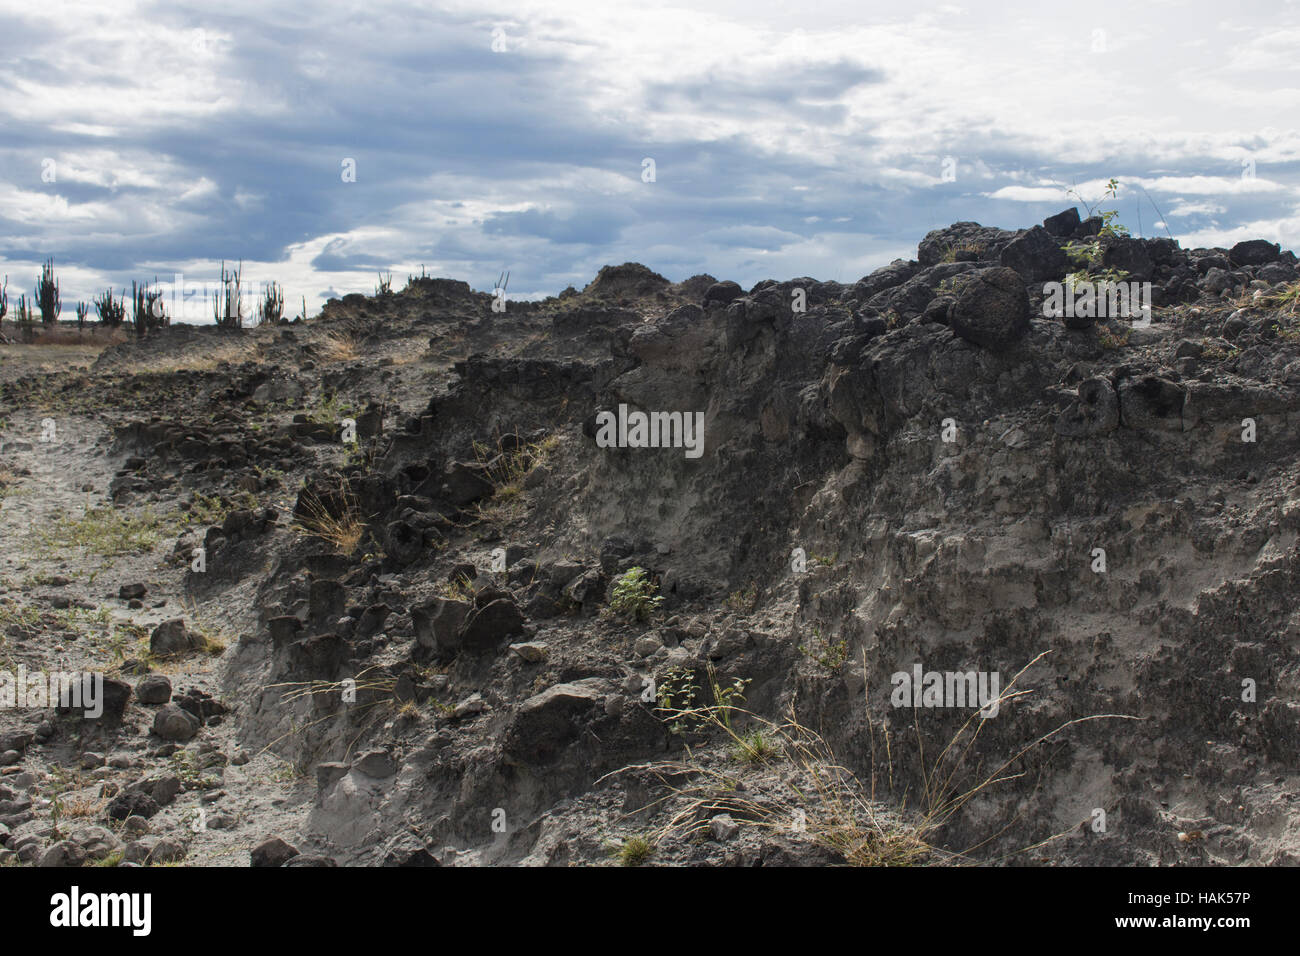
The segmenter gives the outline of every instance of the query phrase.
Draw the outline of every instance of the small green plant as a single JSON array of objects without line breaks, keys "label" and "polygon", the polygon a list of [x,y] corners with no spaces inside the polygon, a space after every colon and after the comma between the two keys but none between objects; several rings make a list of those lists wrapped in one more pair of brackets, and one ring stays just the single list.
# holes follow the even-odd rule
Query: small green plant
[{"label": "small green plant", "polygon": [[1117,198],[1120,183],[1113,177],[1107,183],[1101,199],[1095,204],[1089,204],[1073,189],[1067,192],[1087,207],[1089,217],[1099,214],[1103,221],[1097,234],[1086,239],[1070,241],[1065,247],[1066,256],[1080,268],[1069,276],[1069,281],[1074,284],[1084,282],[1099,283],[1124,281],[1128,274],[1112,268],[1101,268],[1107,240],[1117,238],[1125,238],[1130,235],[1129,230],[1117,222],[1118,209],[1099,209],[1102,203]]},{"label": "small green plant", "polygon": [[657,595],[658,588],[650,578],[646,569],[639,567],[632,567],[616,580],[610,607],[615,613],[636,621],[646,621],[662,604],[662,597]]},{"label": "small green plant", "polygon": [[336,425],[345,418],[355,418],[357,414],[356,409],[334,393],[323,395],[318,404],[309,409],[307,413],[308,420],[317,424]]},{"label": "small green plant", "polygon": [[739,613],[746,613],[754,610],[757,598],[757,586],[751,583],[748,587],[732,592],[725,601],[727,607]]},{"label": "small green plant", "polygon": [[1219,361],[1234,357],[1241,351],[1237,346],[1217,341],[1213,342],[1202,338],[1201,343],[1203,347],[1201,358],[1206,360]]},{"label": "small green plant", "polygon": [[815,661],[829,671],[836,672],[841,668],[847,659],[849,651],[849,642],[845,637],[837,641],[832,641],[822,636],[819,628],[813,628],[814,640],[810,648],[800,643],[798,650],[806,656]]},{"label": "small green plant", "polygon": [[1096,326],[1098,344],[1104,349],[1113,350],[1121,348],[1127,345],[1132,333],[1132,329],[1124,329],[1118,332],[1113,331],[1103,326]]},{"label": "small green plant", "polygon": [[751,679],[735,679],[730,687],[724,687],[719,683],[714,666],[709,663],[707,674],[715,703],[714,707],[717,718],[728,732],[735,736],[732,724],[732,714],[738,704],[745,701],[744,691]]},{"label": "small green plant", "polygon": [[700,689],[692,669],[680,666],[669,669],[658,682],[656,690],[657,710],[662,712],[669,725],[670,732],[678,735],[697,729],[705,722],[696,712],[696,698]]}]

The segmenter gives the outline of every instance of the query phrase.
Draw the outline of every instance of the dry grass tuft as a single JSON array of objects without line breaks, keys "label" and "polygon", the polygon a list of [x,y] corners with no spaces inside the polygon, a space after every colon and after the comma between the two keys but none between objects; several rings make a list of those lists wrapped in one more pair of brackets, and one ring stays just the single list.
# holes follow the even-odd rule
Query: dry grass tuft
[{"label": "dry grass tuft", "polygon": [[348,332],[332,331],[326,334],[320,345],[320,354],[322,361],[329,363],[337,363],[357,360],[359,353],[359,340]]},{"label": "dry grass tuft", "polygon": [[[795,798],[752,799],[736,791],[733,774],[704,765],[687,749],[687,759],[631,768],[653,771],[668,789],[665,796],[636,812],[658,806],[674,811],[651,838],[656,845],[668,839],[690,839],[708,829],[711,815],[726,809],[738,824],[788,833],[795,829],[835,851],[847,864],[857,866],[905,866],[929,863],[962,863],[978,846],[956,853],[939,848],[939,832],[973,799],[990,788],[1024,774],[1008,771],[1018,760],[1071,726],[1096,719],[1139,719],[1129,715],[1103,714],[1070,720],[1018,750],[989,774],[964,772],[983,723],[975,710],[929,765],[918,725],[916,752],[923,782],[918,807],[909,811],[905,794],[899,809],[891,809],[882,803],[885,780],[878,779],[876,768],[876,730],[868,712],[872,774],[869,784],[840,763],[822,735],[798,722],[792,707],[785,721],[772,721],[731,705],[724,699],[721,705],[656,708],[675,724],[723,732],[730,740],[734,753],[743,762],[781,764]],[[1043,652],[1018,672],[997,699],[999,708],[1031,692],[1012,690],[1021,676],[1048,652]],[[894,788],[894,747],[886,724],[881,721],[890,794]],[[1068,830],[1015,852],[1030,850],[1064,836]],[[1018,821],[1018,815],[981,845],[999,837]],[[745,733],[736,728],[743,722],[755,728]],[[718,699],[716,677],[710,672],[710,682]]]},{"label": "dry grass tuft", "polygon": [[338,497],[342,504],[342,510],[337,514],[313,492],[308,491],[303,500],[305,515],[299,518],[299,528],[308,535],[325,541],[343,555],[350,556],[357,551],[366,530],[366,524],[360,513],[359,506],[345,479],[339,478]]}]

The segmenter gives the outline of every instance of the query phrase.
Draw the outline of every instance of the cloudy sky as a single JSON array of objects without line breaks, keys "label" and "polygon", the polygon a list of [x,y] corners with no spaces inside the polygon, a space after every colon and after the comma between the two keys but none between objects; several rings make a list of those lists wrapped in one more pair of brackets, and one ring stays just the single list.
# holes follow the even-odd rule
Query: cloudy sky
[{"label": "cloudy sky", "polygon": [[911,257],[924,232],[960,219],[1023,228],[1071,204],[1070,187],[1094,203],[1106,178],[1120,179],[1119,219],[1139,235],[1174,235],[1186,248],[1263,237],[1300,249],[1300,2],[1281,2],[1044,4],[1039,0],[974,3],[700,0],[681,6],[619,1],[318,3],[226,0],[219,4],[0,0],[0,271],[9,276],[11,298],[32,288],[41,260],[54,255],[66,306],[107,286],[183,273],[190,282],[214,281],[221,260],[243,260],[246,282],[281,281],[294,314],[304,294],[312,314],[329,295],[374,291],[377,271],[451,276],[485,291],[508,268],[510,297],[533,298],[586,284],[602,264],[641,261],[675,281],[703,271],[742,283],[804,275],[850,282],[896,257]]}]

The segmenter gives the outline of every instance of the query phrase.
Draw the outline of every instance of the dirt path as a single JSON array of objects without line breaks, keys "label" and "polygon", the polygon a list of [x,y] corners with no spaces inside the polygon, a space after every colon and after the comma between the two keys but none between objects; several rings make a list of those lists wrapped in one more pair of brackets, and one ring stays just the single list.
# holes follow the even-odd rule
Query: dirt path
[{"label": "dirt path", "polygon": [[[235,706],[221,699],[223,655],[200,652],[164,660],[150,657],[149,634],[161,622],[180,617],[192,628],[223,644],[228,635],[206,630],[204,609],[185,597],[183,563],[167,560],[185,521],[172,502],[111,506],[109,490],[124,459],[110,453],[112,435],[102,422],[87,418],[23,413],[15,414],[0,438],[0,466],[8,474],[0,502],[0,673],[90,671],[139,685],[149,673],[165,676],[174,694],[207,695],[232,711],[210,721],[187,743],[167,743],[151,732],[159,704],[141,704],[134,694],[119,725],[64,716],[48,708],[0,707],[0,739],[29,743],[0,759],[0,825],[10,830],[9,850],[0,850],[0,862],[40,862],[63,836],[80,845],[100,840],[132,860],[164,844],[151,862],[247,866],[249,850],[272,832],[292,841],[315,793],[277,757],[248,753],[239,744]],[[161,808],[145,822],[109,819],[111,801],[133,786],[160,799]],[[129,601],[120,596],[122,587],[143,584],[143,600]]]}]

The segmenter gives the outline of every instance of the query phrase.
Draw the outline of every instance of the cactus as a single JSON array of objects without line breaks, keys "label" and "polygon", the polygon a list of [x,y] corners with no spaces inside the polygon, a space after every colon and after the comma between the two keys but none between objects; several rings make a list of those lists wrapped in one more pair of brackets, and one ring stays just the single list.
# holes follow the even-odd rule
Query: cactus
[{"label": "cactus", "polygon": [[89,311],[89,307],[85,302],[78,301],[76,307],[77,325],[79,333],[84,331],[86,320]]},{"label": "cactus", "polygon": [[165,313],[162,290],[151,289],[144,283],[138,285],[133,280],[133,320],[137,339],[141,339],[151,332],[169,324],[169,320]]},{"label": "cactus", "polygon": [[241,286],[242,260],[238,269],[233,272],[228,272],[223,259],[221,269],[221,288],[214,297],[214,319],[220,328],[242,328],[242,311]]},{"label": "cactus", "polygon": [[38,278],[34,299],[34,303],[40,308],[42,316],[42,323],[48,326],[54,325],[57,321],[61,311],[61,301],[58,281],[54,278],[53,267],[53,258],[44,263],[41,274]]},{"label": "cactus", "polygon": [[115,329],[121,325],[125,317],[125,308],[124,295],[120,298],[114,299],[113,292],[111,287],[100,296],[96,297],[93,301],[97,311],[101,325],[110,329]]},{"label": "cactus", "polygon": [[271,282],[266,285],[263,300],[258,306],[258,312],[260,324],[277,324],[282,320],[284,304],[283,289],[275,282]]},{"label": "cactus", "polygon": [[21,341],[25,343],[31,342],[33,338],[34,319],[31,308],[28,304],[24,293],[20,298],[20,302],[15,317],[16,323],[20,332]]}]

